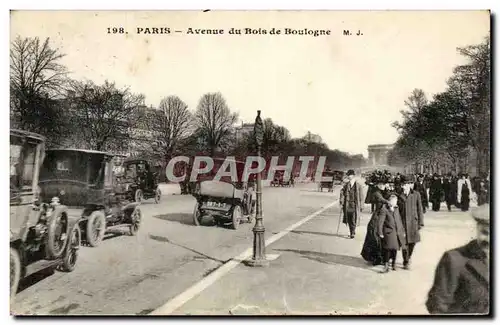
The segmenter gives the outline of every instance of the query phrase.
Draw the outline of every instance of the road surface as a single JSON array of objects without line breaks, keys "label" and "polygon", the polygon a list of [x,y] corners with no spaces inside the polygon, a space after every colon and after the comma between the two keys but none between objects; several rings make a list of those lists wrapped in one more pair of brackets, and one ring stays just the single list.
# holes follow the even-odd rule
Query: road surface
[{"label": "road surface", "polygon": [[[146,201],[142,204],[143,220],[139,234],[133,237],[126,234],[112,234],[96,248],[81,247],[76,269],[70,273],[56,272],[48,276],[30,277],[11,305],[12,314],[62,315],[101,315],[106,314],[135,315],[149,313],[205,277],[229,260],[252,246],[253,235],[251,224],[244,224],[237,230],[212,226],[208,219],[205,226],[197,227],[193,225],[192,216],[195,201],[193,196],[165,195],[159,205],[150,200]],[[263,212],[267,238],[281,231],[333,201],[337,197],[338,189],[333,193],[317,192],[315,184],[300,184],[293,188],[263,188]]]}]

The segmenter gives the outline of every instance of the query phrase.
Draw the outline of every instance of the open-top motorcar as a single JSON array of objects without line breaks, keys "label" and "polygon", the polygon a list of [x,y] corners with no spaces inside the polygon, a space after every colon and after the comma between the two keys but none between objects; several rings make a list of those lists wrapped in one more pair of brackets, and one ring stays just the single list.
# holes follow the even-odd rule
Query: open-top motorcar
[{"label": "open-top motorcar", "polygon": [[221,158],[214,158],[214,172],[199,177],[193,195],[196,199],[193,216],[194,224],[198,226],[202,223],[203,217],[208,216],[212,216],[218,225],[231,224],[232,229],[237,229],[242,222],[252,223],[254,219],[255,196],[253,189],[253,181],[250,179],[248,183],[243,180],[243,174],[245,162],[231,160],[236,165],[237,173],[237,182],[233,181],[230,177],[223,176],[219,181],[213,179],[219,169],[225,160]]},{"label": "open-top motorcar", "polygon": [[11,129],[10,134],[10,285],[11,297],[16,295],[20,279],[47,268],[58,268],[63,271],[70,272],[75,269],[80,244],[81,234],[78,225],[79,216],[70,215],[67,207],[59,203],[57,197],[53,196],[40,197],[38,184],[40,167],[44,159],[45,152],[44,147],[45,139],[40,135],[25,131]]},{"label": "open-top motorcar", "polygon": [[113,174],[113,155],[106,152],[78,149],[53,149],[46,152],[46,157],[41,169],[39,185],[41,190],[40,196],[44,198],[58,196],[60,203],[68,206],[81,216],[79,223],[83,238],[87,244],[94,247],[99,245],[104,237],[105,233],[109,230],[121,227],[128,227],[131,235],[135,235],[139,229],[141,221],[141,211],[139,207],[140,203],[130,200],[126,184],[122,184]]},{"label": "open-top motorcar", "polygon": [[161,191],[158,186],[159,174],[158,172],[150,161],[146,159],[134,158],[127,158],[123,163],[123,174],[119,176],[121,178],[120,183],[126,186],[129,198],[130,199],[136,202],[140,202],[145,199],[149,199],[154,198],[155,202],[159,203],[161,199]]}]

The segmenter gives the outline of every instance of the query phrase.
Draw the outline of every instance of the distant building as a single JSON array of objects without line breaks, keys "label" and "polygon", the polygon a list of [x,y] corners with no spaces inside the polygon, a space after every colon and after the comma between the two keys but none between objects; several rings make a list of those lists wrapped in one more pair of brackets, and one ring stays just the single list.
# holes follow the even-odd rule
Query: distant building
[{"label": "distant building", "polygon": [[306,135],[302,138],[305,140],[309,142],[318,143],[322,143],[322,138],[318,134],[314,134],[309,131],[308,131]]},{"label": "distant building", "polygon": [[236,141],[240,141],[246,135],[248,135],[252,133],[254,129],[254,123],[244,123],[242,122],[241,126],[236,127],[234,133],[235,131],[235,135]]},{"label": "distant building", "polygon": [[368,145],[368,166],[384,165],[388,165],[388,155],[390,151],[395,146],[392,144],[376,144],[372,145]]}]

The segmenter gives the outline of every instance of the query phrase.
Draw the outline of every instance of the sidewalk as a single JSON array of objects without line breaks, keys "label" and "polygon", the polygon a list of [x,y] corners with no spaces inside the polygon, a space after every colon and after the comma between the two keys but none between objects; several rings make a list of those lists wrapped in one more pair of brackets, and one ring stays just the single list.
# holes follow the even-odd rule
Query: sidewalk
[{"label": "sidewalk", "polygon": [[411,270],[402,270],[401,265],[401,253],[398,252],[398,270],[385,274],[380,274],[381,266],[374,267],[364,261],[360,255],[370,215],[366,212],[362,217],[362,222],[355,239],[346,239],[348,232],[344,224],[340,226],[340,234],[336,235],[339,212],[338,208],[332,208],[314,218],[266,248],[267,255],[279,254],[278,258],[272,261],[268,268],[251,268],[241,264],[175,311],[174,314],[209,315],[292,315],[305,314],[309,315],[374,314],[427,314],[425,303],[428,291],[432,284],[435,268],[444,251],[464,244],[474,237],[474,223],[469,214],[455,209],[451,212],[445,211],[436,212],[430,211],[425,214],[425,226],[421,232],[422,241],[416,246]]}]

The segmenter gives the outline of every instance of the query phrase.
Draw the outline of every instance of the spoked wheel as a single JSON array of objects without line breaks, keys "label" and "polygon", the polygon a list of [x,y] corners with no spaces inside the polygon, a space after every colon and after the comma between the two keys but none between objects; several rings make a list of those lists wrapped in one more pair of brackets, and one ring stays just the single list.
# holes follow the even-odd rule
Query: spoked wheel
[{"label": "spoked wheel", "polygon": [[242,212],[241,207],[237,205],[233,208],[232,219],[232,228],[236,231],[239,227],[242,217]]},{"label": "spoked wheel", "polygon": [[138,203],[142,202],[143,198],[143,194],[142,190],[138,189],[137,189],[135,193],[135,194],[134,198],[135,202],[140,202]]},{"label": "spoked wheel", "polygon": [[75,269],[76,263],[78,257],[78,253],[81,243],[81,231],[78,223],[73,226],[69,239],[68,243],[62,263],[61,270],[65,272],[71,272]]},{"label": "spoked wheel", "polygon": [[202,215],[199,209],[199,204],[198,201],[195,205],[193,213],[193,219],[194,225],[199,226],[201,225],[203,216]]},{"label": "spoked wheel", "polygon": [[155,203],[158,203],[156,204],[160,203],[161,199],[161,191],[159,188],[156,190],[155,197]]},{"label": "spoked wheel", "polygon": [[129,229],[131,237],[132,236],[136,235],[140,227],[142,216],[140,209],[136,207],[132,213],[131,217],[132,223]]},{"label": "spoked wheel", "polygon": [[48,235],[46,236],[45,247],[45,252],[46,258],[51,260],[59,258],[63,255],[66,245],[68,238],[68,229],[69,231],[68,218],[66,212],[62,211],[56,209],[53,213],[49,218],[48,223]]},{"label": "spoked wheel", "polygon": [[17,292],[18,287],[20,279],[21,271],[21,263],[19,254],[17,250],[11,247],[10,250],[10,295],[11,299],[14,298]]},{"label": "spoked wheel", "polygon": [[101,211],[94,211],[89,217],[87,222],[86,235],[86,240],[90,246],[95,247],[99,245],[103,239],[106,229],[106,221],[104,213]]}]

